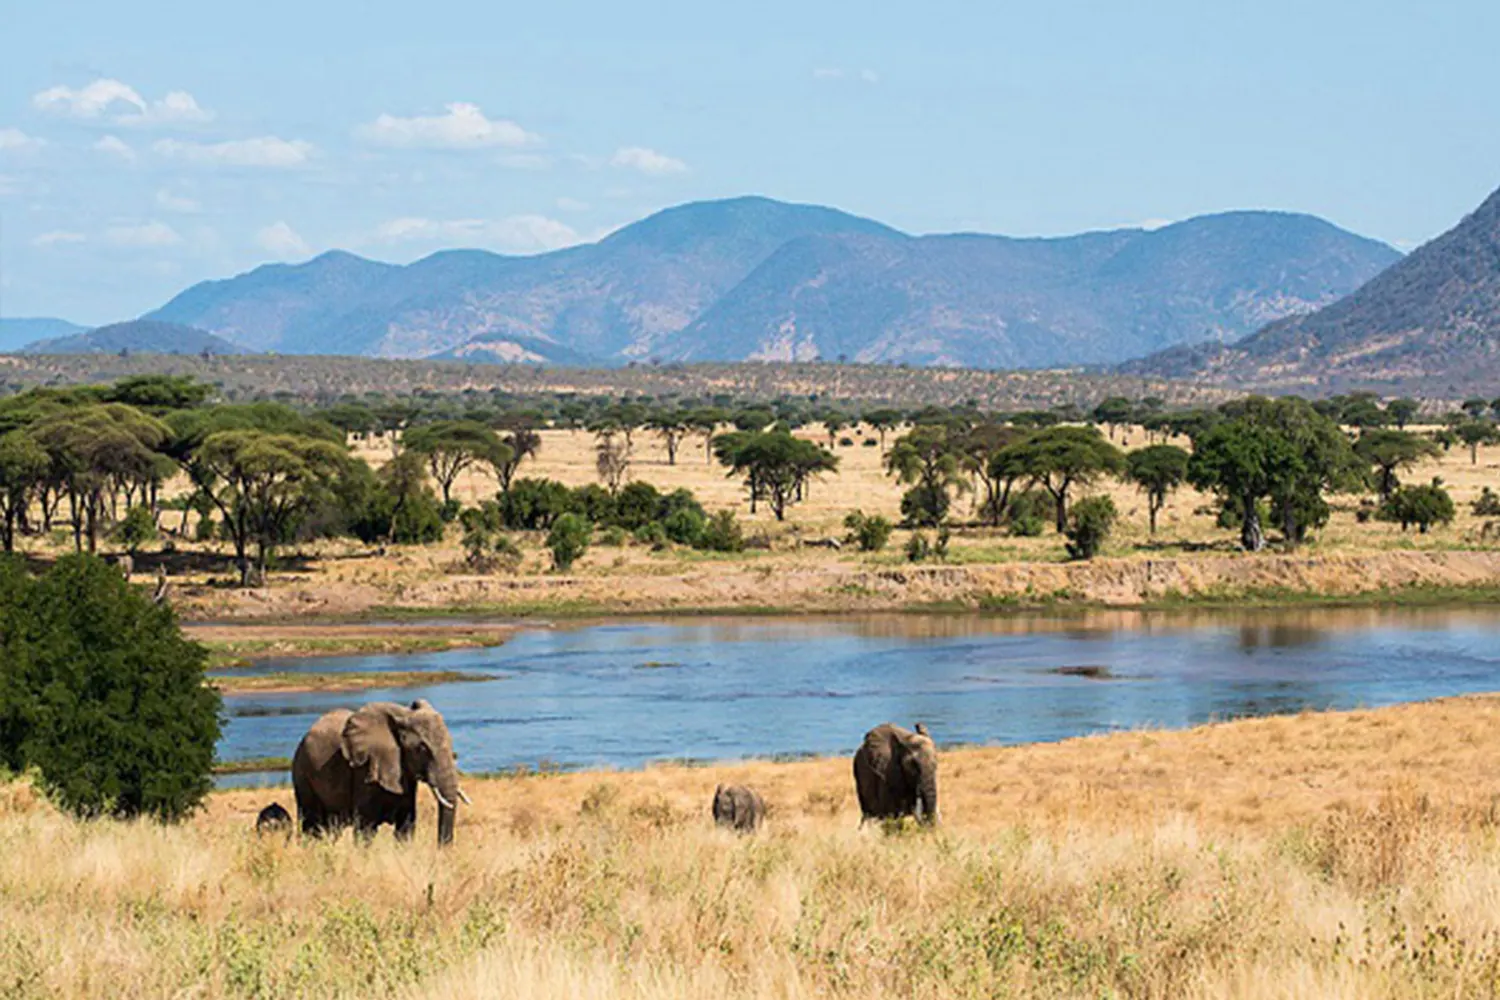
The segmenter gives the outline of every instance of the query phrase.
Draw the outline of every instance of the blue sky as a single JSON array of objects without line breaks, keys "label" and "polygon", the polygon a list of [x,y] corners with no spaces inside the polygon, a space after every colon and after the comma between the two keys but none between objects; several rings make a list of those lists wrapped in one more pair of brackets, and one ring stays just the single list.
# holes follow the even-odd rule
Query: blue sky
[{"label": "blue sky", "polygon": [[1306,211],[1407,249],[1449,227],[1500,184],[1500,3],[1469,2],[1053,3],[573,3],[265,1],[255,4],[0,0],[0,315],[54,315],[94,324],[148,311],[194,281],[338,247],[397,262],[455,245],[527,253],[590,239],[669,204],[749,193],[833,205],[918,233],[970,229],[1028,236],[1154,222],[1240,207]]}]

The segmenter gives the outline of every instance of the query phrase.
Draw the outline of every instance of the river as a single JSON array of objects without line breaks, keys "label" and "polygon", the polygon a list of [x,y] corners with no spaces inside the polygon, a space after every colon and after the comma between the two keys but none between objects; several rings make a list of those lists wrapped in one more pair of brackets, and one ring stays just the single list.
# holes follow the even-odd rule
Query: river
[{"label": "river", "polygon": [[[1187,613],[1103,611],[1074,616],[889,615],[834,617],[640,620],[526,628],[501,647],[429,654],[262,661],[242,672],[455,670],[491,676],[485,681],[363,692],[242,695],[226,698],[228,722],[218,751],[222,760],[290,756],[305,729],[322,711],[376,700],[428,699],[446,716],[464,770],[483,772],[529,766],[636,768],[654,761],[834,754],[851,751],[867,728],[882,721],[925,722],[940,745],[1022,743],[1141,727],[1181,727],[1217,719],[1321,709],[1373,706],[1500,688],[1500,609],[1321,609]],[[226,776],[225,785],[285,780],[284,774]]]}]

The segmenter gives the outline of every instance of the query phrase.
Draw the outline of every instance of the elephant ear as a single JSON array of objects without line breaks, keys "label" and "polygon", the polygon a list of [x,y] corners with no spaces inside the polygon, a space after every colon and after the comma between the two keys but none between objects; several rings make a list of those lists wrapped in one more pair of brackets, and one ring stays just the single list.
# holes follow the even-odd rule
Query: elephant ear
[{"label": "elephant ear", "polygon": [[350,717],[343,730],[342,739],[344,754],[354,768],[368,768],[368,782],[373,783],[394,794],[401,794],[403,790],[400,747],[396,737],[394,713],[406,711],[398,706],[377,703],[365,706]]}]

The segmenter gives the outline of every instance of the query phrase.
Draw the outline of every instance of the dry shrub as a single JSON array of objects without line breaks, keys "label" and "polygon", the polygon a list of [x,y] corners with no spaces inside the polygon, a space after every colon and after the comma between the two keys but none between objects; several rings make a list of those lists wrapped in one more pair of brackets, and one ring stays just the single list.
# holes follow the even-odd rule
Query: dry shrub
[{"label": "dry shrub", "polygon": [[1387,787],[1375,804],[1363,809],[1340,808],[1331,813],[1314,827],[1306,842],[1306,852],[1313,868],[1326,878],[1341,881],[1362,890],[1378,890],[1418,876],[1432,867],[1439,849],[1438,835],[1434,830],[1436,814],[1427,795],[1410,784]]}]

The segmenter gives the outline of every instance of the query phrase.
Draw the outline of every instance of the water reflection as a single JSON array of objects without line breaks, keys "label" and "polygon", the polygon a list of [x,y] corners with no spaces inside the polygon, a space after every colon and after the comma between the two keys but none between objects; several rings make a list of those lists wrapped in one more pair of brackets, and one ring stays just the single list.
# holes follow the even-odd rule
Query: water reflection
[{"label": "water reflection", "polygon": [[[848,752],[868,726],[884,720],[927,722],[941,742],[1004,743],[1044,740],[1124,728],[1187,725],[1212,719],[1393,702],[1500,687],[1500,613],[1483,610],[1340,609],[1242,613],[1105,611],[1065,616],[906,615],[588,623],[523,631],[504,646],[415,656],[352,657],[330,662],[267,661],[248,671],[452,669],[491,676],[487,682],[398,690],[232,697],[221,757],[288,756],[314,715],[367,700],[428,698],[446,714],[466,770],[484,772],[547,759],[574,766],[637,767],[651,760]],[[1087,676],[1058,668],[1101,667],[1108,676]]]}]

